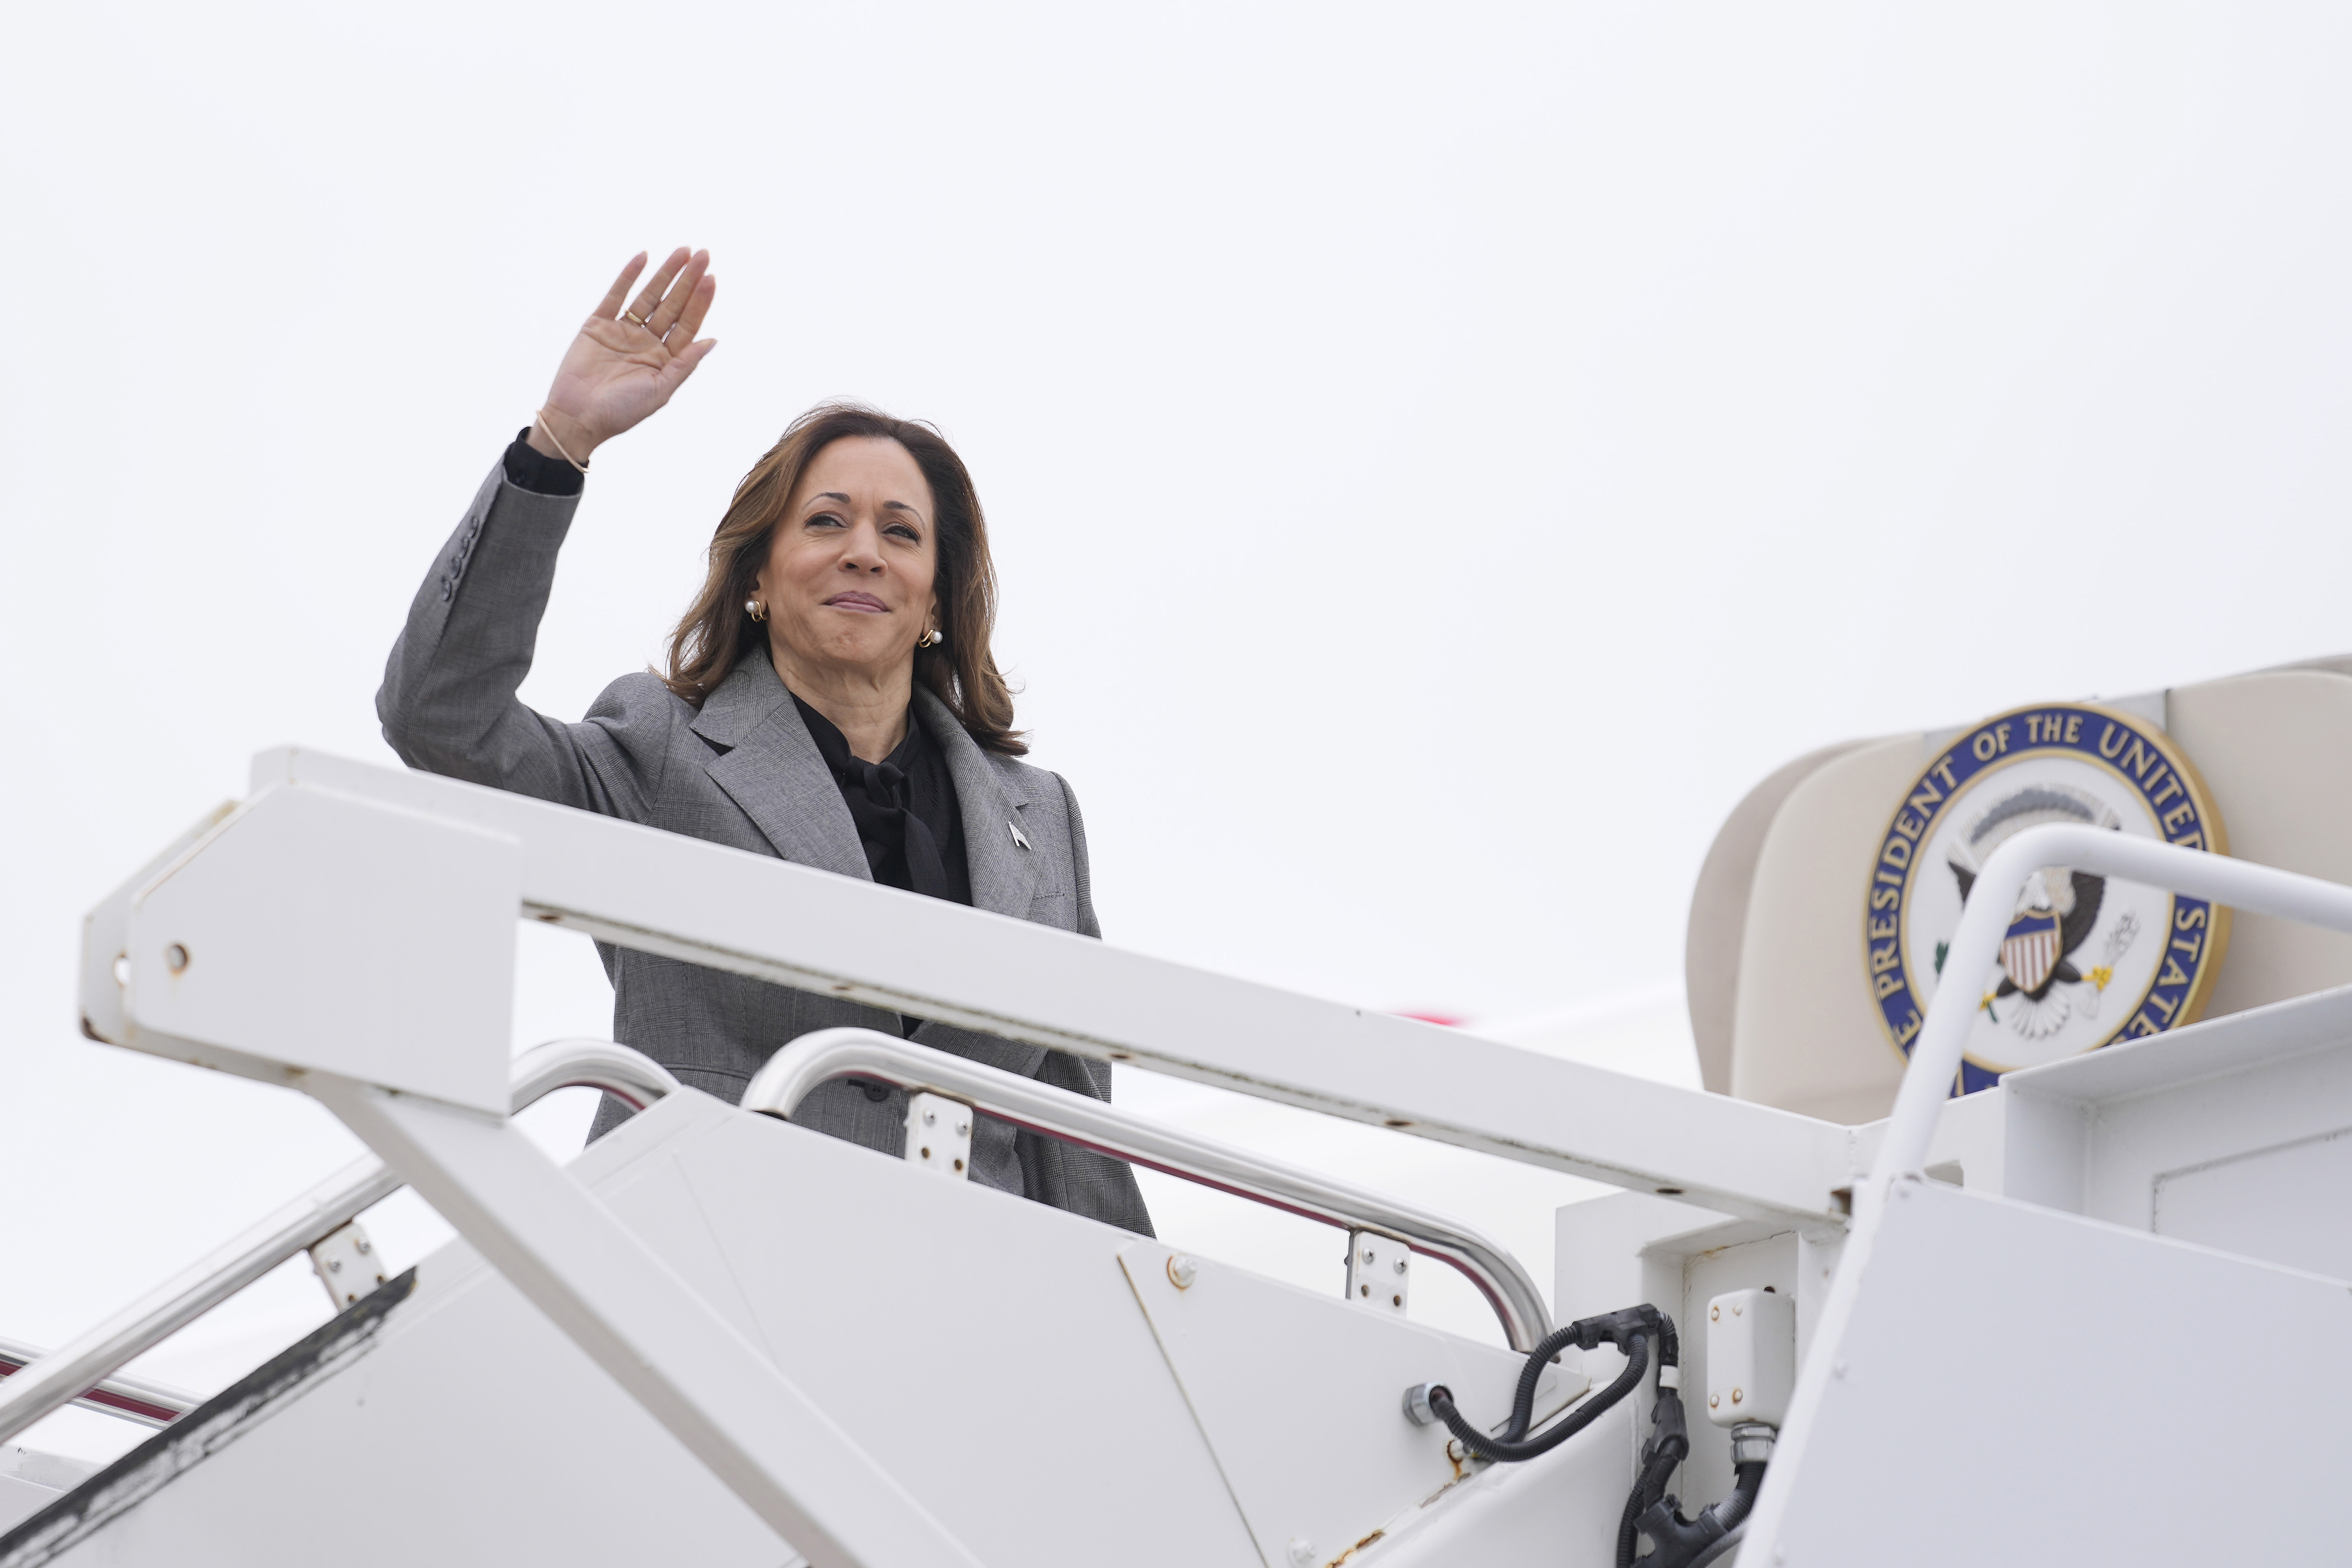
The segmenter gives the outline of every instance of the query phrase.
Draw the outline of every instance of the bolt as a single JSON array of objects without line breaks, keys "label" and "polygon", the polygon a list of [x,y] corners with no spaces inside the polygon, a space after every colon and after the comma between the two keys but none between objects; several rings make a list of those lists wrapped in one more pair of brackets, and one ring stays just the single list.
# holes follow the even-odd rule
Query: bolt
[{"label": "bolt", "polygon": [[970,1131],[968,1122],[959,1122],[956,1127],[956,1131],[959,1136],[967,1136]]},{"label": "bolt", "polygon": [[1366,1284],[1360,1287],[1360,1294],[1364,1297],[1369,1298],[1369,1285]]},{"label": "bolt", "polygon": [[1718,1304],[1710,1306],[1710,1321],[1720,1321],[1720,1308]]},{"label": "bolt", "polygon": [[1407,1259],[1400,1258],[1394,1263],[1394,1270],[1397,1274],[1402,1275],[1407,1272]]},{"label": "bolt", "polygon": [[1288,1542],[1286,1556],[1293,1568],[1311,1568],[1316,1562],[1318,1554],[1313,1542],[1303,1538],[1293,1538]]},{"label": "bolt", "polygon": [[1181,1254],[1173,1254],[1167,1260],[1166,1270],[1172,1284],[1180,1290],[1191,1288],[1197,1277],[1197,1266],[1193,1259]]},{"label": "bolt", "polygon": [[189,966],[190,955],[185,946],[179,943],[173,943],[164,948],[163,956],[168,970],[174,974],[182,973]]},{"label": "bolt", "polygon": [[1367,1265],[1371,1265],[1376,1261],[1375,1253],[1367,1247],[1362,1256],[1362,1261]]},{"label": "bolt", "polygon": [[965,1163],[961,1157],[953,1161],[953,1169],[960,1173],[965,1169]]},{"label": "bolt", "polygon": [[929,1160],[931,1156],[931,1152],[929,1147],[926,1146],[919,1149],[920,1158],[926,1161]]},{"label": "bolt", "polygon": [[936,1111],[927,1110],[923,1113],[926,1125],[936,1123]]},{"label": "bolt", "polygon": [[1731,1403],[1736,1405],[1743,1402],[1743,1390],[1736,1386],[1731,1393]]},{"label": "bolt", "polygon": [[1741,1315],[1743,1308],[1741,1303],[1735,1302],[1732,1310],[1735,1316]]},{"label": "bolt", "polygon": [[329,1271],[332,1273],[338,1273],[341,1270],[342,1265],[341,1259],[331,1259],[328,1264]]},{"label": "bolt", "polygon": [[1403,1306],[1402,1295],[1399,1294],[1392,1297],[1392,1305],[1400,1309]]},{"label": "bolt", "polygon": [[1711,1393],[1708,1401],[1708,1405],[1711,1410],[1719,1407],[1719,1394]]}]

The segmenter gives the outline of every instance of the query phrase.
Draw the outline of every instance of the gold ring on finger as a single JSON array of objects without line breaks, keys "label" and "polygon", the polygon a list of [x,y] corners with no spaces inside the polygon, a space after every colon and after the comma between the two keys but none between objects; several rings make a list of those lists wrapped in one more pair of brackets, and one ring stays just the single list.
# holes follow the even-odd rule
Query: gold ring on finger
[{"label": "gold ring on finger", "polygon": [[649,323],[646,318],[631,310],[625,310],[622,313],[625,319],[641,327],[648,327]]}]

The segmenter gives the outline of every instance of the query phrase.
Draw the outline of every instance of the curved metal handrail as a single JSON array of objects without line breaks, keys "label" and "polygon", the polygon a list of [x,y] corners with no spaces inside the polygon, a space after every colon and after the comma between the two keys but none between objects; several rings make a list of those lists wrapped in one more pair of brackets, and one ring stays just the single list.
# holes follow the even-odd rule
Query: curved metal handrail
[{"label": "curved metal handrail", "polygon": [[824,1082],[851,1074],[878,1079],[909,1090],[940,1093],[1017,1126],[1341,1228],[1384,1233],[1462,1271],[1487,1297],[1513,1349],[1528,1352],[1551,1328],[1549,1311],[1532,1279],[1504,1247],[1461,1222],[1304,1169],[1159,1122],[1098,1100],[874,1031],[840,1026],[806,1034],[776,1053],[751,1079],[740,1102],[745,1109],[787,1119],[810,1091]]},{"label": "curved metal handrail", "polygon": [[616,1043],[587,1037],[572,1037],[546,1042],[521,1054],[512,1062],[510,1111],[519,1111],[558,1089],[578,1087],[601,1089],[641,1111],[682,1086],[674,1076],[641,1053]]},{"label": "curved metal handrail", "polygon": [[[2352,888],[2210,852],[2084,826],[2053,825],[2027,828],[2000,847],[1977,876],[1956,928],[1943,973],[1955,977],[1990,973],[2024,882],[2039,868],[2061,865],[2191,895],[2238,909],[2352,933]],[[1869,1179],[1857,1193],[1858,1208],[1879,1202],[1895,1178],[1922,1173],[1934,1131],[1959,1065],[1978,1005],[1973,988],[1956,981],[1943,985],[1933,999],[1913,1048]]]},{"label": "curved metal handrail", "polygon": [[[12,1437],[55,1410],[101,1391],[120,1368],[404,1186],[402,1178],[372,1155],[354,1162],[77,1339],[25,1364],[0,1383],[0,1442]],[[680,1086],[671,1075],[642,1054],[611,1042],[577,1038],[548,1042],[517,1057],[511,1070],[511,1109],[518,1111],[561,1087],[593,1087],[611,1092],[641,1109]],[[121,1415],[110,1401],[90,1401],[92,1407]]]}]

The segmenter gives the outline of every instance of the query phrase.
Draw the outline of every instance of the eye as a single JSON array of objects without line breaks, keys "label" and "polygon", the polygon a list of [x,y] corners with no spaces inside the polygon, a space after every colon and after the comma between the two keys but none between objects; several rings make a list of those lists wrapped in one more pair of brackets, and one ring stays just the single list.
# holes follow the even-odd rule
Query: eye
[{"label": "eye", "polygon": [[831,512],[822,512],[809,517],[804,526],[811,529],[829,528],[837,529],[845,526],[842,519]]},{"label": "eye", "polygon": [[901,522],[890,524],[886,531],[898,538],[919,544],[922,539],[919,532],[910,525]]}]

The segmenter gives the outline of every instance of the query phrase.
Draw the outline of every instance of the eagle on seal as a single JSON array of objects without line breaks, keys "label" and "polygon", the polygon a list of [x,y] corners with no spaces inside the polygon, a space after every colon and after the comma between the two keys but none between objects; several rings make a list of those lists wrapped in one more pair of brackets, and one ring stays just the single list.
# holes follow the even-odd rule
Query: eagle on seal
[{"label": "eagle on seal", "polygon": [[[2088,872],[2048,866],[2036,871],[2021,890],[2000,953],[2002,978],[1987,1002],[2022,994],[2028,1005],[2015,1020],[2021,1032],[2044,1036],[2062,1026],[2072,1010],[2055,987],[2086,980],[2073,960],[2096,927],[2104,902],[2105,879]],[[2006,840],[2029,827],[2049,824],[2121,828],[2117,816],[2095,795],[2065,785],[2042,783],[2024,785],[1989,806],[1955,841],[1948,860],[1965,902],[1986,859]]]}]

